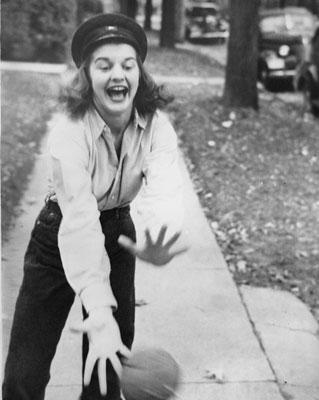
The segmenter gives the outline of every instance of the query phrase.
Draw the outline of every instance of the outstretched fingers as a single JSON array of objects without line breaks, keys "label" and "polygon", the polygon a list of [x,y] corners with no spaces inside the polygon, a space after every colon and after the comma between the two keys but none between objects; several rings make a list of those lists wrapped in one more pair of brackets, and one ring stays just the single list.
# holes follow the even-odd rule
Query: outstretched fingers
[{"label": "outstretched fingers", "polygon": [[119,353],[123,356],[128,359],[128,357],[129,359],[131,355],[131,351],[123,344],[119,350]]},{"label": "outstretched fingers", "polygon": [[188,249],[188,247],[184,246],[186,247],[183,247],[177,250],[170,252],[170,257],[172,258],[178,255],[185,253]]},{"label": "outstretched fingers", "polygon": [[181,234],[181,232],[178,232],[174,234],[167,242],[164,247],[166,248],[170,248],[179,238]]},{"label": "outstretched fingers", "polygon": [[152,238],[150,232],[151,231],[147,228],[145,231],[145,236],[147,245],[153,246],[153,243]]},{"label": "outstretched fingers", "polygon": [[96,356],[93,355],[92,352],[89,351],[85,364],[84,377],[83,381],[85,386],[88,386],[91,380],[91,378],[94,366],[96,362]]},{"label": "outstretched fingers", "polygon": [[109,359],[114,369],[114,370],[118,376],[120,378],[122,374],[122,365],[117,355],[115,354],[111,356],[110,355]]},{"label": "outstretched fingers", "polygon": [[163,242],[166,234],[167,228],[167,226],[165,225],[163,225],[160,230],[158,236],[156,243],[158,245],[162,245]]},{"label": "outstretched fingers", "polygon": [[98,376],[100,391],[102,395],[106,395],[107,393],[107,387],[106,368],[106,360],[105,358],[101,358],[98,362]]}]

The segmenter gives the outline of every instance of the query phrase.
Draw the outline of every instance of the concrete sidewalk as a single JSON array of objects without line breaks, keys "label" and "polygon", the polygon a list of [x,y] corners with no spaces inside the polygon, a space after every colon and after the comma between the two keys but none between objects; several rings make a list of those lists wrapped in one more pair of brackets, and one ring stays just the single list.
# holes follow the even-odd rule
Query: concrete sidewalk
[{"label": "concrete sidewalk", "polygon": [[[238,290],[234,283],[202,211],[182,159],[181,164],[185,180],[185,201],[186,209],[185,234],[191,246],[190,250],[162,270],[138,262],[136,280],[137,298],[143,306],[137,307],[136,334],[135,347],[154,345],[163,347],[175,357],[183,371],[182,385],[176,397],[185,400],[280,400],[284,399],[319,400],[319,353],[318,326],[305,306],[288,293],[246,287]],[[23,212],[11,233],[10,240],[3,248],[2,267],[3,319],[3,350],[6,355],[9,333],[16,296],[21,281],[23,256],[34,220],[42,205],[46,190],[45,169],[45,156],[39,155],[29,188],[22,202]],[[46,395],[46,400],[76,400],[79,394],[81,378],[80,337],[70,333],[69,326],[81,318],[79,303],[75,302],[70,314],[52,366],[52,376]]]}]

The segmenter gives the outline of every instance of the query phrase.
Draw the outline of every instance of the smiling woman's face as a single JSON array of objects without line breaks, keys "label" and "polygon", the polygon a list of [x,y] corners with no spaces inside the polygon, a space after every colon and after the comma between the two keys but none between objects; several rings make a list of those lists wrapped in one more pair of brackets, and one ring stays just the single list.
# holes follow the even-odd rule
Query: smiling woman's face
[{"label": "smiling woman's face", "polygon": [[91,60],[89,67],[89,74],[93,91],[93,99],[96,106],[102,116],[117,116],[124,114],[131,113],[134,99],[138,88],[140,74],[136,56],[136,52],[134,48],[128,44],[119,44],[109,43],[99,47],[92,53]]}]

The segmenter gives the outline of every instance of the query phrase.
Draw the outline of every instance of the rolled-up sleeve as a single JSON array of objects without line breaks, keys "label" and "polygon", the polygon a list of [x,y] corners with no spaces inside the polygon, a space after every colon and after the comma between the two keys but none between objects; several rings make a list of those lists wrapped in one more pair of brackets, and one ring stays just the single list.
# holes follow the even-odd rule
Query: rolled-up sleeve
[{"label": "rolled-up sleeve", "polygon": [[167,226],[169,236],[176,232],[181,230],[184,212],[182,191],[183,185],[179,165],[179,158],[177,142],[177,136],[174,129],[165,114],[158,112],[152,129],[152,136],[150,150],[149,154],[145,158],[143,172],[145,180],[143,193],[138,212],[141,214],[144,227],[150,229],[152,236],[157,235],[159,228],[163,225]]},{"label": "rolled-up sleeve", "polygon": [[110,264],[104,245],[104,235],[101,228],[97,201],[93,193],[91,175],[89,169],[89,147],[83,128],[71,124],[67,127],[59,123],[51,130],[49,140],[49,150],[52,173],[52,182],[62,214],[62,219],[58,235],[58,244],[66,277],[73,290],[80,296],[82,303],[88,312],[95,308],[106,306],[116,307],[116,302],[111,289],[109,280]]}]

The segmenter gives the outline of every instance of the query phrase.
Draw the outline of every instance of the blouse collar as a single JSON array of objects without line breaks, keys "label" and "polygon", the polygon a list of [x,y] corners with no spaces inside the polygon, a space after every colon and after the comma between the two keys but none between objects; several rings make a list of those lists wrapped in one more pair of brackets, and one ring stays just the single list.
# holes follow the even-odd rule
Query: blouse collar
[{"label": "blouse collar", "polygon": [[[87,120],[93,135],[95,141],[96,140],[102,135],[102,133],[109,129],[107,125],[94,106],[91,106],[88,111],[86,115]],[[138,113],[137,109],[135,108],[134,107],[133,115],[133,119],[132,123],[136,131],[137,127],[139,127],[143,130],[145,129],[146,125],[146,119]]]}]

